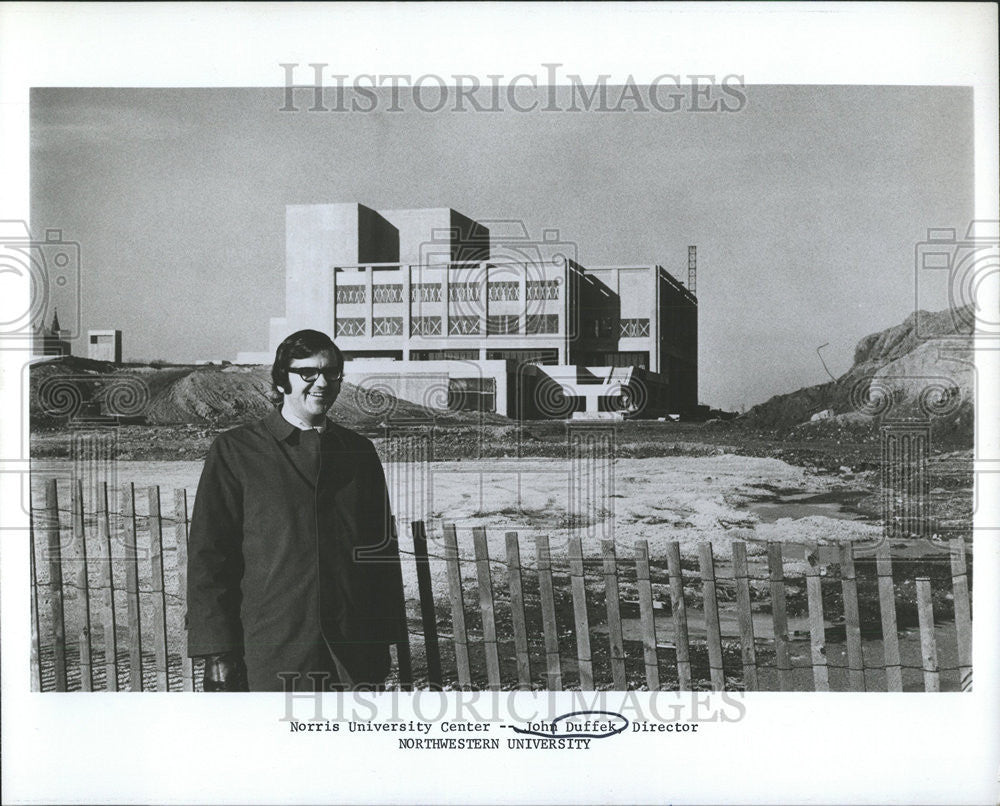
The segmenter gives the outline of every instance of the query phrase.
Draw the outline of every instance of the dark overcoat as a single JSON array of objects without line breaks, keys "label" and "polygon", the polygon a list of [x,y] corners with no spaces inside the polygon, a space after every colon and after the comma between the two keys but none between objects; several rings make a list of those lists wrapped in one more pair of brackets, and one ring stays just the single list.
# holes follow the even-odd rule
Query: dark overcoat
[{"label": "dark overcoat", "polygon": [[283,690],[282,673],[301,675],[295,688],[312,688],[309,672],[336,674],[343,685],[380,684],[389,671],[388,644],[405,639],[403,596],[398,549],[393,533],[384,473],[371,441],[330,421],[322,436],[297,430],[276,411],[259,421],[221,434],[210,448],[199,484],[190,526],[187,606],[188,654],[193,657],[232,651],[244,654],[251,691]]}]

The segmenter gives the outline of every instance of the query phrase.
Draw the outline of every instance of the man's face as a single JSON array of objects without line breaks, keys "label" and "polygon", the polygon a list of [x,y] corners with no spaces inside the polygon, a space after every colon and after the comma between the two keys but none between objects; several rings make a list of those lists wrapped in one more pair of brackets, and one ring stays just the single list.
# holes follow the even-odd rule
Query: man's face
[{"label": "man's face", "polygon": [[296,359],[291,360],[288,376],[291,391],[284,393],[284,404],[292,414],[311,424],[319,424],[337,398],[341,388],[341,381],[338,377],[342,371],[336,360],[335,354],[331,352],[320,352],[308,358]]}]

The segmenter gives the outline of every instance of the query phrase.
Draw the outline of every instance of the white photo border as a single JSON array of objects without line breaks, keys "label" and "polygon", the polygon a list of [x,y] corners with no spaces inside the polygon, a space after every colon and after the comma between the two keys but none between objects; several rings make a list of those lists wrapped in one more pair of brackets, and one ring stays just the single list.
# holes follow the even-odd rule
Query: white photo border
[{"label": "white photo border", "polygon": [[[366,735],[330,743],[321,735],[302,737],[289,733],[280,694],[206,698],[195,695],[27,694],[29,604],[27,528],[19,517],[20,478],[27,472],[21,417],[3,417],[0,445],[4,527],[1,550],[4,803],[161,803],[398,802],[950,803],[997,802],[1000,725],[1000,554],[996,531],[977,533],[974,638],[976,688],[971,694],[751,694],[741,698],[746,713],[739,723],[708,725],[695,741],[607,743],[583,756],[572,752],[523,753],[512,764],[509,755],[398,752]],[[335,5],[269,4],[11,4],[0,9],[0,92],[4,182],[0,184],[0,218],[28,220],[28,90],[40,86],[143,87],[282,86],[281,63],[327,62],[334,72],[410,73],[539,74],[544,63],[566,64],[586,79],[605,73],[642,83],[661,73],[743,75],[746,84],[962,85],[975,87],[976,219],[997,220],[997,9],[993,4],[525,4]],[[976,517],[995,525],[1000,505],[996,403],[1000,398],[1000,351],[977,354],[979,444],[990,450],[976,465],[985,482]],[[19,378],[24,355],[3,351],[2,412],[16,412],[28,406]],[[452,709],[461,695],[423,693],[425,707],[432,713],[438,697]],[[544,695],[518,693],[523,707]]]}]

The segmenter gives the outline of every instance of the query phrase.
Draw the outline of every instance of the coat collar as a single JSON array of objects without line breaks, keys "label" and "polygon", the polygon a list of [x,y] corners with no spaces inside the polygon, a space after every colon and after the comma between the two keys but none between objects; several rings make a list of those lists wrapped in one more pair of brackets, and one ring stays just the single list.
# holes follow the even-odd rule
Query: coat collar
[{"label": "coat collar", "polygon": [[[289,441],[289,438],[299,433],[299,429],[294,426],[285,419],[280,410],[276,408],[264,418],[264,424],[273,436],[280,441]],[[331,429],[332,423],[327,417],[325,433],[329,433]]]}]

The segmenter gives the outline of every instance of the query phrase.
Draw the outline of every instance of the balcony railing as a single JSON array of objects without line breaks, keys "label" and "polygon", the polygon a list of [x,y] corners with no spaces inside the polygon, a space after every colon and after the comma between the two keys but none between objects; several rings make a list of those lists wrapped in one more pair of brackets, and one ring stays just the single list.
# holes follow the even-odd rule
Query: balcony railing
[{"label": "balcony railing", "polygon": [[620,319],[620,337],[648,337],[650,334],[650,320],[647,318],[638,318],[634,319]]},{"label": "balcony railing", "polygon": [[442,297],[441,288],[441,284],[435,283],[416,283],[411,286],[411,302],[440,302]]},{"label": "balcony railing", "polygon": [[403,322],[402,317],[375,317],[373,320],[373,336],[391,336],[402,335],[403,331]]},{"label": "balcony railing", "polygon": [[477,316],[453,316],[449,318],[449,335],[479,335],[481,331],[480,318]]},{"label": "balcony railing", "polygon": [[422,316],[411,319],[411,335],[436,336],[440,336],[442,331],[442,322],[441,317],[429,317]]},{"label": "balcony railing", "polygon": [[339,304],[364,303],[366,301],[365,286],[361,285],[345,285],[343,286],[338,286],[336,290],[336,302]]},{"label": "balcony railing", "polygon": [[338,337],[361,336],[365,335],[365,318],[338,318],[336,324],[336,334]]},{"label": "balcony railing", "polygon": [[515,281],[488,282],[488,297],[490,301],[515,301],[519,300],[519,283]]},{"label": "balcony railing", "polygon": [[373,301],[376,303],[401,303],[403,300],[403,288],[402,284],[379,284],[373,286]]}]

